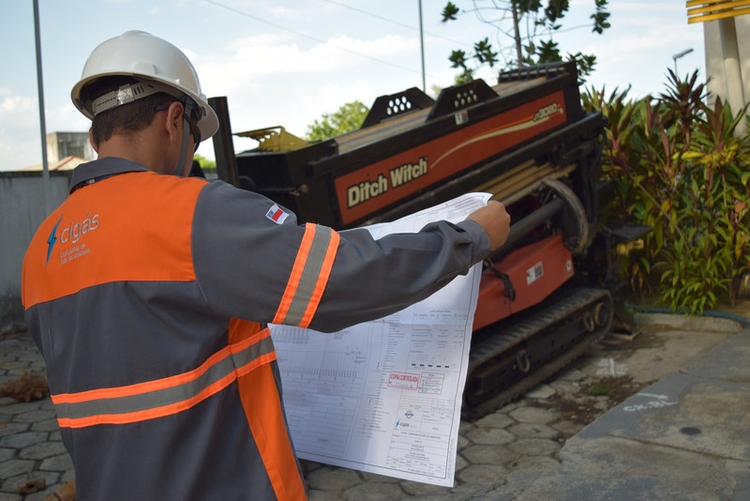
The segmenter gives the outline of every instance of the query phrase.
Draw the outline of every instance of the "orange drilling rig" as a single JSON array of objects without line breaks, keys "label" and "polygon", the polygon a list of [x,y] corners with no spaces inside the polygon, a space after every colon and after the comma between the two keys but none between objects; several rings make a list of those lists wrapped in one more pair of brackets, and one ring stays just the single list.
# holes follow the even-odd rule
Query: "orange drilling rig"
[{"label": "orange drilling rig", "polygon": [[627,327],[627,315],[616,299],[618,290],[616,246],[638,240],[649,228],[618,222],[601,222],[600,211],[615,183],[601,178],[600,157],[605,140],[603,115],[584,111],[580,101],[578,76],[574,63],[554,63],[501,73],[494,87],[480,80],[443,90],[435,100],[416,88],[377,98],[360,129],[324,141],[308,143],[277,127],[236,134],[258,140],[258,148],[234,154],[225,98],[211,99],[223,125],[214,140],[219,177],[240,187],[259,192],[296,213],[299,222],[315,222],[342,229],[391,220],[469,192],[488,192],[505,204],[513,220],[509,240],[484,263],[474,327],[462,414],[467,419],[475,419],[509,402],[571,362],[611,330],[614,318]]}]

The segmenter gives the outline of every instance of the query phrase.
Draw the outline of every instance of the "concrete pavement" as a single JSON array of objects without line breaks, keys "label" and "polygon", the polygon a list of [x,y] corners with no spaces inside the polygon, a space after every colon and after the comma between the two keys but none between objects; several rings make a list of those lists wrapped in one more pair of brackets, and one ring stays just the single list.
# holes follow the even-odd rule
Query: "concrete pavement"
[{"label": "concrete pavement", "polygon": [[510,479],[502,495],[491,499],[541,500],[670,500],[750,500],[750,330],[744,330],[708,353],[689,363],[680,371],[669,375],[634,395],[602,416],[566,442],[558,457],[560,465],[551,471],[528,473]]},{"label": "concrete pavement", "polygon": [[[690,319],[673,315],[640,316],[645,331],[633,341],[616,346],[599,345],[554,378],[518,400],[476,422],[461,423],[455,487],[448,489],[304,461],[311,501],[492,500],[736,500],[750,499],[750,329],[730,320],[705,318]],[[73,468],[62,445],[50,399],[24,403],[5,398],[0,399],[0,501],[40,501],[74,476]],[[21,376],[25,371],[43,371],[44,363],[27,335],[0,341],[0,383]],[[18,494],[17,486],[43,477],[45,488],[36,493]]]}]

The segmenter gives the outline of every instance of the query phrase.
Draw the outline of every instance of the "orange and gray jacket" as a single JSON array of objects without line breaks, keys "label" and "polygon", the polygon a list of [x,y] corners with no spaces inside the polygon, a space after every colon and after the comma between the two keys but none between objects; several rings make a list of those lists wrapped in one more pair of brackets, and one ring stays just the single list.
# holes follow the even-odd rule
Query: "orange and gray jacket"
[{"label": "orange and gray jacket", "polygon": [[388,236],[375,241],[365,229],[338,232],[315,224],[298,225],[294,216],[264,197],[218,182],[156,174],[137,164],[119,158],[105,158],[79,166],[74,173],[70,197],[44,221],[32,241],[24,261],[22,295],[28,328],[44,357],[49,385],[65,445],[74,462],[78,500],[114,500],[305,499],[304,483],[286,425],[276,356],[267,323],[302,326],[328,332],[395,312],[433,293],[483,258],[489,250],[489,238],[475,221],[430,224],[419,233]]}]

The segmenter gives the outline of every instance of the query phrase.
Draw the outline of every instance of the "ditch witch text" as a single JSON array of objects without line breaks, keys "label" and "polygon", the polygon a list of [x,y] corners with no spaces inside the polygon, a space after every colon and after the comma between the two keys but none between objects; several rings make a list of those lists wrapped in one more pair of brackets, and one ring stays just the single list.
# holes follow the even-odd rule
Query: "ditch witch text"
[{"label": "ditch witch text", "polygon": [[351,208],[369,200],[382,195],[389,191],[412,181],[428,174],[428,164],[427,157],[423,156],[415,163],[407,163],[390,170],[387,177],[381,173],[374,181],[364,181],[347,188],[347,207]]}]

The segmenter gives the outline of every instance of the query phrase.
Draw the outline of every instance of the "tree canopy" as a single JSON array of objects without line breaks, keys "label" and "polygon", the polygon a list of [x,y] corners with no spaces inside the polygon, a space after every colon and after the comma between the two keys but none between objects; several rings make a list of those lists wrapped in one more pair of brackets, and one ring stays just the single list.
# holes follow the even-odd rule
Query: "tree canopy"
[{"label": "tree canopy", "polygon": [[[562,26],[561,21],[570,8],[570,0],[472,0],[469,10],[461,11],[454,2],[448,1],[442,12],[442,22],[455,21],[462,14],[473,12],[480,21],[496,28],[499,33],[513,42],[502,46],[497,53],[487,37],[474,43],[473,53],[468,54],[463,50],[454,50],[449,57],[453,67],[463,71],[456,79],[457,84],[473,80],[475,69],[486,64],[493,68],[499,61],[498,56],[503,56],[507,68],[561,61],[563,56],[557,42],[553,41],[553,36]],[[594,0],[594,12],[590,15],[592,32],[602,34],[610,25],[608,21],[610,14],[606,9],[609,0]],[[578,53],[572,54],[568,53],[566,60],[576,60],[581,77],[590,74],[596,63],[595,55]]]},{"label": "tree canopy", "polygon": [[361,125],[364,121],[369,111],[368,107],[356,99],[355,101],[343,104],[336,112],[329,114],[324,114],[320,121],[315,120],[313,124],[308,126],[308,131],[305,138],[310,141],[315,141],[324,140],[348,132],[359,129]]}]

